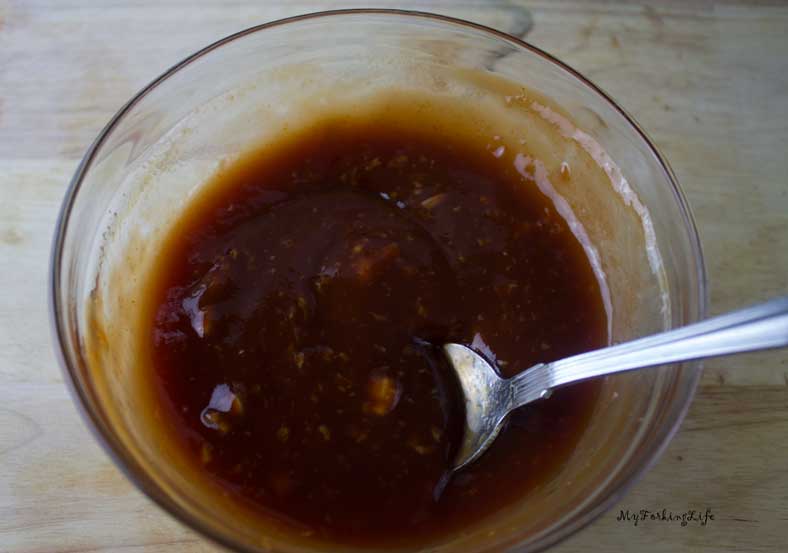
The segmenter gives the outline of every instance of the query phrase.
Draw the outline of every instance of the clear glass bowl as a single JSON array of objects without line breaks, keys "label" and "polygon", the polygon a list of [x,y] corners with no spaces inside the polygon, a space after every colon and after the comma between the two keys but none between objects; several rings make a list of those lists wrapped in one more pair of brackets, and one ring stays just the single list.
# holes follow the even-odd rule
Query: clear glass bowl
[{"label": "clear glass bowl", "polygon": [[[58,351],[77,402],[100,442],[136,485],[167,511],[211,538],[237,551],[329,551],[337,548],[260,526],[219,494],[197,490],[175,447],[144,432],[152,424],[162,424],[141,399],[145,392],[136,381],[143,358],[134,321],[141,318],[139,296],[145,293],[145,270],[155,261],[157,240],[209,175],[253,143],[309,118],[311,107],[344,101],[350,110],[363,96],[394,87],[408,87],[445,95],[460,95],[493,112],[519,105],[507,120],[510,133],[525,121],[549,126],[562,134],[562,155],[585,159],[588,175],[556,190],[585,230],[610,289],[611,340],[621,341],[701,319],[706,305],[705,277],[699,241],[687,203],[668,165],[638,125],[600,89],[566,65],[522,41],[476,24],[428,14],[388,10],[349,10],[303,16],[254,27],[213,44],[181,62],[146,87],[115,115],[87,152],[65,197],[54,241],[51,268],[51,311]],[[612,506],[657,457],[677,429],[691,401],[700,373],[698,364],[684,364],[605,379],[600,402],[575,453],[558,475],[515,505],[438,542],[422,545],[432,551],[541,550],[579,529]]]}]

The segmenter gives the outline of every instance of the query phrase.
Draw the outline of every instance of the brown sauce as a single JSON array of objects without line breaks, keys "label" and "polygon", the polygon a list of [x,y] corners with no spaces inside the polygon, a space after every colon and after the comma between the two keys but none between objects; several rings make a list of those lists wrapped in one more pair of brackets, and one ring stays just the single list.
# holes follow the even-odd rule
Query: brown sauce
[{"label": "brown sauce", "polygon": [[599,347],[606,342],[606,321],[598,283],[582,247],[535,183],[521,175],[493,141],[476,143],[381,125],[357,123],[340,125],[325,121],[285,141],[255,151],[223,170],[211,185],[211,193],[183,216],[162,252],[151,327],[156,393],[170,432],[206,477],[265,519],[275,520],[334,543],[377,546],[439,538],[510,505],[550,478],[572,454],[597,398],[598,383],[590,382],[567,388],[514,414],[489,452],[467,469],[446,478],[461,433],[462,414],[455,385],[436,346],[449,341],[472,344],[494,360],[502,373],[509,376],[534,364]]}]

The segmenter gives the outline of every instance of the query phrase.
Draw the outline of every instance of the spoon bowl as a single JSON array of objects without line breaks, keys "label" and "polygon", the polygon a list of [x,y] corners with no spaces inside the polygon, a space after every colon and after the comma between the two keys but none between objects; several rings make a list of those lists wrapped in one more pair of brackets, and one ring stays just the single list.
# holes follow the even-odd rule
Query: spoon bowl
[{"label": "spoon bowl", "polygon": [[443,349],[455,371],[465,402],[465,426],[462,440],[455,459],[454,468],[459,469],[477,459],[489,446],[497,436],[507,413],[503,413],[496,407],[510,401],[509,392],[505,382],[484,358],[469,348],[460,344],[450,343],[444,345]]}]

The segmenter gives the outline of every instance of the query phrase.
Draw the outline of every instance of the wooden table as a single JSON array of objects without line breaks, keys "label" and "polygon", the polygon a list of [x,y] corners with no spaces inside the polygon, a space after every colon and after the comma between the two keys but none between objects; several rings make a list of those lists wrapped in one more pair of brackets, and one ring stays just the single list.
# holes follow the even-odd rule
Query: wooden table
[{"label": "wooden table", "polygon": [[[0,552],[209,552],[217,549],[155,507],[121,475],[94,441],[75,411],[52,351],[46,305],[48,254],[53,225],[64,191],[82,153],[105,122],[138,89],[169,66],[209,42],[247,26],[293,14],[337,7],[360,6],[369,2],[214,1],[195,7],[181,1],[0,0]],[[606,89],[640,121],[669,158],[695,209],[710,275],[712,313],[788,292],[788,7],[777,2],[677,1],[632,5],[603,1],[464,1],[384,2],[376,5],[424,9],[471,19],[521,36],[571,64]],[[664,552],[785,551],[788,546],[788,355],[778,352],[709,362],[697,397],[683,427],[655,468],[610,512],[554,550],[562,552]],[[704,527],[647,521],[636,526],[616,520],[619,509],[712,510],[715,518]]]}]

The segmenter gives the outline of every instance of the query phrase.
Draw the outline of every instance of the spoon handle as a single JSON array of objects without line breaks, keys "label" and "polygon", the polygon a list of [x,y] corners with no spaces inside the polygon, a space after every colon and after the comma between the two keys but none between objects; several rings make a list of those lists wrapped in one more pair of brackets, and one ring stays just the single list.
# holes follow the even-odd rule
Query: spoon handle
[{"label": "spoon handle", "polygon": [[673,330],[598,350],[566,358],[550,363],[537,365],[510,379],[512,407],[516,407],[548,395],[552,388],[594,377],[675,362],[788,346],[788,295],[770,301],[726,314]]}]

